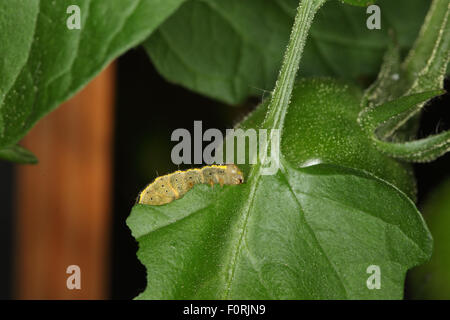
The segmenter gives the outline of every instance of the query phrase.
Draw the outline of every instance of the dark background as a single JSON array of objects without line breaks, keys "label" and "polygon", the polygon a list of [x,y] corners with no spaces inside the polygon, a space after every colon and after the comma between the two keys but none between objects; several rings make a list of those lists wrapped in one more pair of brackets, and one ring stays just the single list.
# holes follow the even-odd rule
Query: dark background
[{"label": "dark background", "polygon": [[[175,143],[169,143],[172,131],[178,128],[193,129],[194,120],[203,120],[203,130],[214,127],[220,129],[231,128],[255,107],[260,99],[255,98],[238,107],[231,107],[209,99],[167,82],[159,75],[152,65],[143,49],[139,48],[130,51],[118,60],[114,157],[114,205],[111,247],[111,269],[110,299],[131,299],[144,290],[146,284],[144,268],[136,257],[137,245],[125,223],[139,191],[155,177],[178,169],[171,161],[170,152]],[[13,173],[14,165],[0,161],[0,285],[0,299],[12,299],[12,289],[13,233]],[[416,175],[419,181],[418,188],[419,207],[428,193],[449,175],[450,155],[447,155],[432,163],[415,165]],[[450,94],[437,98],[425,109],[422,115],[420,137],[450,128],[450,113],[448,109],[450,102]],[[450,90],[450,81],[446,81],[446,89]]]}]

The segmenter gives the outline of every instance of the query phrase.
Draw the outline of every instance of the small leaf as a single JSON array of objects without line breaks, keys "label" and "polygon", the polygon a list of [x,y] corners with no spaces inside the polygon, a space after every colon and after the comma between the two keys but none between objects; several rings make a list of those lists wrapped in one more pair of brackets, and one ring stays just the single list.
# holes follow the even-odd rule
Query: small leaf
[{"label": "small leaf", "polygon": [[409,89],[409,93],[414,93],[443,88],[443,82],[447,67],[450,60],[450,2],[447,0],[433,0],[426,18],[416,41],[405,61],[403,67],[407,76],[412,83]]},{"label": "small leaf", "polygon": [[[370,103],[380,103],[407,95],[433,90],[442,89],[443,83],[450,57],[450,4],[448,0],[434,0],[432,3],[418,37],[413,47],[405,60],[401,65],[396,76],[396,81],[378,81],[370,88],[368,93],[376,93],[374,99],[378,97],[378,101],[367,101]],[[416,108],[412,108],[409,112],[405,112],[394,121],[388,121],[380,128],[378,134],[383,140],[395,135],[396,140],[408,140],[416,134],[418,127],[419,112],[426,103],[421,103]],[[383,101],[380,97],[385,97]]]},{"label": "small leaf", "polygon": [[445,93],[443,90],[435,90],[406,96],[385,103],[381,105],[365,109],[359,114],[358,120],[366,131],[372,134],[374,133],[375,129],[379,127],[389,120],[392,120],[401,116],[406,112],[411,112],[411,110],[416,109],[419,104],[427,101],[432,98]]},{"label": "small leaf", "polygon": [[436,159],[450,150],[450,131],[446,132],[423,139],[405,142],[387,142],[378,137],[376,130],[388,121],[394,123],[406,113],[411,113],[419,107],[423,102],[445,92],[442,90],[431,91],[407,96],[383,104],[383,105],[365,109],[358,115],[358,121],[367,134],[371,137],[378,149],[390,156],[404,161],[413,162],[428,162]]},{"label": "small leaf", "polygon": [[400,67],[401,63],[400,58],[400,49],[392,34],[392,42],[388,47],[383,59],[383,62],[376,81],[365,90],[361,104],[363,108],[371,108],[376,105],[378,105],[390,100],[393,100],[399,96],[399,93],[394,90],[397,86],[397,82],[400,78]]},{"label": "small leaf", "polygon": [[17,163],[26,164],[34,164],[38,163],[38,160],[35,155],[28,150],[18,145],[13,145],[15,146],[12,146],[0,149],[0,159],[2,159],[13,162]]}]

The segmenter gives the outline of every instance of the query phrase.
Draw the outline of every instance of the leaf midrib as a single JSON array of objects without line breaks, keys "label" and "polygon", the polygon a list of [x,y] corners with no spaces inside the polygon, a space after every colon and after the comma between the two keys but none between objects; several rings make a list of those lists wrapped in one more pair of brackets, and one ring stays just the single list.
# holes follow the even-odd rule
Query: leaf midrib
[{"label": "leaf midrib", "polygon": [[226,283],[223,298],[224,300],[228,299],[231,290],[231,286],[234,279],[236,267],[237,267],[237,259],[241,251],[242,245],[243,240],[247,230],[247,225],[250,214],[250,209],[255,199],[256,191],[259,184],[261,175],[260,172],[260,165],[258,164],[253,166],[250,172],[249,176],[249,180],[252,181],[250,187],[250,191],[249,195],[245,204],[245,211],[243,220],[242,227],[237,229],[243,230],[240,234],[238,242],[232,254],[230,266],[225,274],[226,275],[231,273]]}]

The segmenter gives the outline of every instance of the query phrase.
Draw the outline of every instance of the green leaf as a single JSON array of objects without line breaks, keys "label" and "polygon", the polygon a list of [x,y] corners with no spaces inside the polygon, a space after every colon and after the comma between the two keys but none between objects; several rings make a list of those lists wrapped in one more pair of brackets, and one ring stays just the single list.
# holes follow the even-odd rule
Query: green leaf
[{"label": "green leaf", "polygon": [[387,121],[400,116],[404,113],[407,112],[416,107],[417,104],[425,102],[428,100],[446,92],[442,90],[434,90],[431,91],[404,96],[377,106],[365,108],[359,115],[358,120],[366,131],[367,131],[371,134],[374,134],[375,129]]},{"label": "green leaf", "polygon": [[38,163],[38,160],[35,155],[28,150],[18,145],[14,145],[14,146],[7,147],[2,149],[0,149],[0,159],[4,159],[5,160],[17,163],[26,164],[34,164]]},{"label": "green leaf", "polygon": [[[411,199],[415,199],[415,184],[412,172],[409,165],[399,162],[380,152],[374,144],[370,136],[363,131],[358,123],[358,117],[361,110],[360,102],[362,94],[357,87],[329,79],[312,79],[299,82],[295,86],[292,98],[295,103],[290,104],[284,125],[284,132],[292,132],[292,134],[284,134],[281,143],[281,151],[287,159],[298,167],[302,167],[318,162],[332,163],[369,172],[393,184],[407,194]],[[248,121],[254,121],[251,125],[257,125],[265,116],[267,103],[263,103]]]},{"label": "green leaf", "polygon": [[71,0],[45,1],[30,0],[0,1],[0,12],[1,43],[0,52],[0,141],[0,147],[16,144],[35,123],[42,117],[78,91],[113,59],[145,39],[181,4],[184,0],[132,0],[110,1],[82,0],[76,1],[81,10],[81,30],[69,30],[66,25],[66,20],[70,15],[66,13],[67,8],[75,2]]},{"label": "green leaf", "polygon": [[[417,93],[430,90],[444,89],[444,79],[450,59],[450,2],[447,0],[434,0],[431,6],[416,42],[404,62],[402,66],[405,82],[408,89],[407,94]],[[426,103],[421,103],[416,109],[412,109],[411,112],[404,114],[403,118],[392,126],[387,127],[388,134],[392,134],[403,125],[412,122],[417,121],[417,116]],[[403,85],[400,81],[399,85]]]},{"label": "green leaf", "polygon": [[[360,108],[361,91],[329,80],[307,80],[295,86],[291,103],[283,124],[280,169],[277,174],[270,176],[258,175],[254,166],[245,166],[246,184],[212,188],[202,185],[196,186],[181,199],[162,206],[135,205],[126,223],[139,243],[138,257],[147,269],[147,289],[137,297],[143,299],[400,299],[403,295],[403,286],[406,270],[427,260],[431,254],[432,240],[420,214],[410,199],[395,186],[380,177],[384,175],[391,180],[393,176],[409,181],[407,168],[377,152],[356,121]],[[381,290],[368,290],[366,283],[368,278],[367,267],[377,265],[381,270]],[[241,124],[241,128],[261,128],[267,105],[263,105]]]},{"label": "green leaf", "polygon": [[[298,1],[294,0],[263,1],[257,0],[192,0],[187,2],[172,16],[145,42],[145,46],[159,72],[168,80],[205,95],[236,105],[250,95],[262,95],[273,88],[287,42]],[[317,15],[306,46],[302,64],[301,76],[321,75],[338,77],[353,81],[375,77],[377,73],[389,41],[387,33],[389,29],[397,30],[400,49],[404,51],[411,47],[429,5],[425,0],[385,0],[378,3],[382,11],[382,30],[367,30],[366,25],[367,14],[365,8],[360,8],[329,0]]]},{"label": "green leaf", "polygon": [[412,49],[405,60],[403,67],[406,77],[411,83],[408,93],[415,93],[427,90],[442,89],[447,67],[450,60],[450,4],[448,0],[433,0],[424,23],[421,28],[420,33]]},{"label": "green leaf", "polygon": [[365,90],[361,104],[364,108],[372,108],[376,105],[380,105],[385,102],[399,97],[404,93],[398,85],[398,81],[401,73],[401,63],[400,50],[396,42],[395,38],[393,38],[385,53],[381,67],[376,80]]},{"label": "green leaf", "polygon": [[404,142],[388,142],[378,137],[378,133],[376,129],[382,127],[385,123],[398,121],[397,119],[402,117],[405,113],[409,113],[419,105],[431,98],[444,93],[444,90],[435,90],[426,92],[409,95],[387,102],[379,106],[365,108],[358,116],[358,122],[371,138],[379,150],[394,158],[410,162],[429,162],[434,160],[441,156],[450,150],[450,131],[448,131],[422,139]]},{"label": "green leaf", "polygon": [[[450,3],[446,0],[434,0],[431,5],[414,45],[404,61],[400,64],[400,58],[394,47],[386,55],[385,62],[376,82],[367,90],[362,104],[369,107],[405,96],[432,90],[444,89],[444,79],[450,59]],[[391,137],[405,141],[413,139],[418,129],[420,112],[427,101],[423,101],[414,108],[385,123],[378,131],[379,136],[384,139]]]},{"label": "green leaf", "polygon": [[423,210],[425,219],[429,227],[435,243],[432,258],[428,263],[412,270],[409,279],[411,297],[417,299],[450,299],[450,198],[450,179],[447,178],[441,185],[437,186],[430,196],[426,199]]},{"label": "green leaf", "polygon": [[402,119],[405,113],[411,113],[411,110],[418,110],[425,101],[436,96],[444,93],[444,90],[432,90],[434,91],[423,92],[405,96],[382,104],[374,107],[370,106],[364,109],[358,116],[358,122],[371,138],[378,149],[391,157],[409,162],[429,162],[438,158],[450,150],[450,131],[443,132],[423,139],[400,142],[392,142],[384,140],[383,134],[379,135],[381,130],[386,123],[395,123]]},{"label": "green leaf", "polygon": [[[436,159],[450,150],[450,131],[445,132],[418,140],[412,140],[418,125],[418,114],[429,99],[442,93],[443,81],[450,58],[450,3],[444,0],[433,1],[415,45],[402,65],[400,65],[398,51],[395,46],[391,46],[387,53],[377,81],[367,89],[362,100],[362,106],[366,107],[357,119],[378,148],[390,156],[407,162],[428,162]],[[393,142],[385,141],[394,134]],[[395,133],[404,124],[402,131]],[[428,90],[428,92],[417,93],[421,90]]]}]

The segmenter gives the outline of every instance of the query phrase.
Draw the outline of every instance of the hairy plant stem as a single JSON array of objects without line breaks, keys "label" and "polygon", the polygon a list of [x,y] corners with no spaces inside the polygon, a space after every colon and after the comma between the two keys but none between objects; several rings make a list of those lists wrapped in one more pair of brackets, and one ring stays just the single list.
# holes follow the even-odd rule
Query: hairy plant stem
[{"label": "hairy plant stem", "polygon": [[[401,81],[397,84],[405,95],[413,94],[433,90],[442,89],[447,68],[450,58],[450,0],[434,0],[431,5],[419,34],[413,46],[401,67],[402,72]],[[405,128],[406,132],[410,130],[416,131],[418,123],[418,115],[422,109],[426,102],[418,104],[415,108],[402,115],[398,120],[388,124],[383,130],[379,132],[381,137],[386,138],[392,136],[403,126],[409,122],[410,126]]]},{"label": "hairy plant stem", "polygon": [[437,89],[436,86],[442,84],[446,69],[450,56],[450,24],[449,20],[450,4],[450,0],[434,0],[431,5],[417,39],[404,62],[402,68],[412,77],[414,82],[410,90],[412,94],[421,91]]},{"label": "hairy plant stem", "polygon": [[[291,33],[289,41],[284,57],[282,65],[271,99],[265,119],[261,127],[268,130],[277,129],[281,130],[283,125],[285,116],[290,102],[295,81],[303,51],[314,17],[320,8],[327,0],[300,0]],[[261,160],[255,167],[252,173],[259,174],[261,164],[266,163],[267,157],[271,148],[271,143],[273,140],[273,131],[271,131],[270,138],[266,146],[262,146],[266,149],[261,154]]]},{"label": "hairy plant stem", "polygon": [[[241,230],[245,231],[251,210],[251,206],[255,197],[258,186],[262,176],[262,167],[266,163],[273,138],[274,131],[270,129],[277,129],[281,130],[290,101],[295,80],[306,41],[314,16],[321,6],[326,0],[300,0],[290,38],[281,68],[262,128],[270,130],[270,139],[266,145],[258,146],[263,149],[260,153],[260,160],[256,165],[252,166],[249,176],[250,190],[248,198],[244,205],[244,214],[239,222]],[[234,250],[230,262],[230,268],[226,271],[225,289],[222,296],[223,299],[228,299],[235,274],[236,260],[242,246],[245,232],[242,232]],[[281,158],[281,154],[278,154],[277,157]]]},{"label": "hairy plant stem", "polygon": [[299,5],[287,48],[279,75],[276,83],[263,127],[267,129],[281,128],[290,100],[292,92],[303,51],[309,32],[313,20],[315,15],[319,9],[327,0],[302,0]]}]

